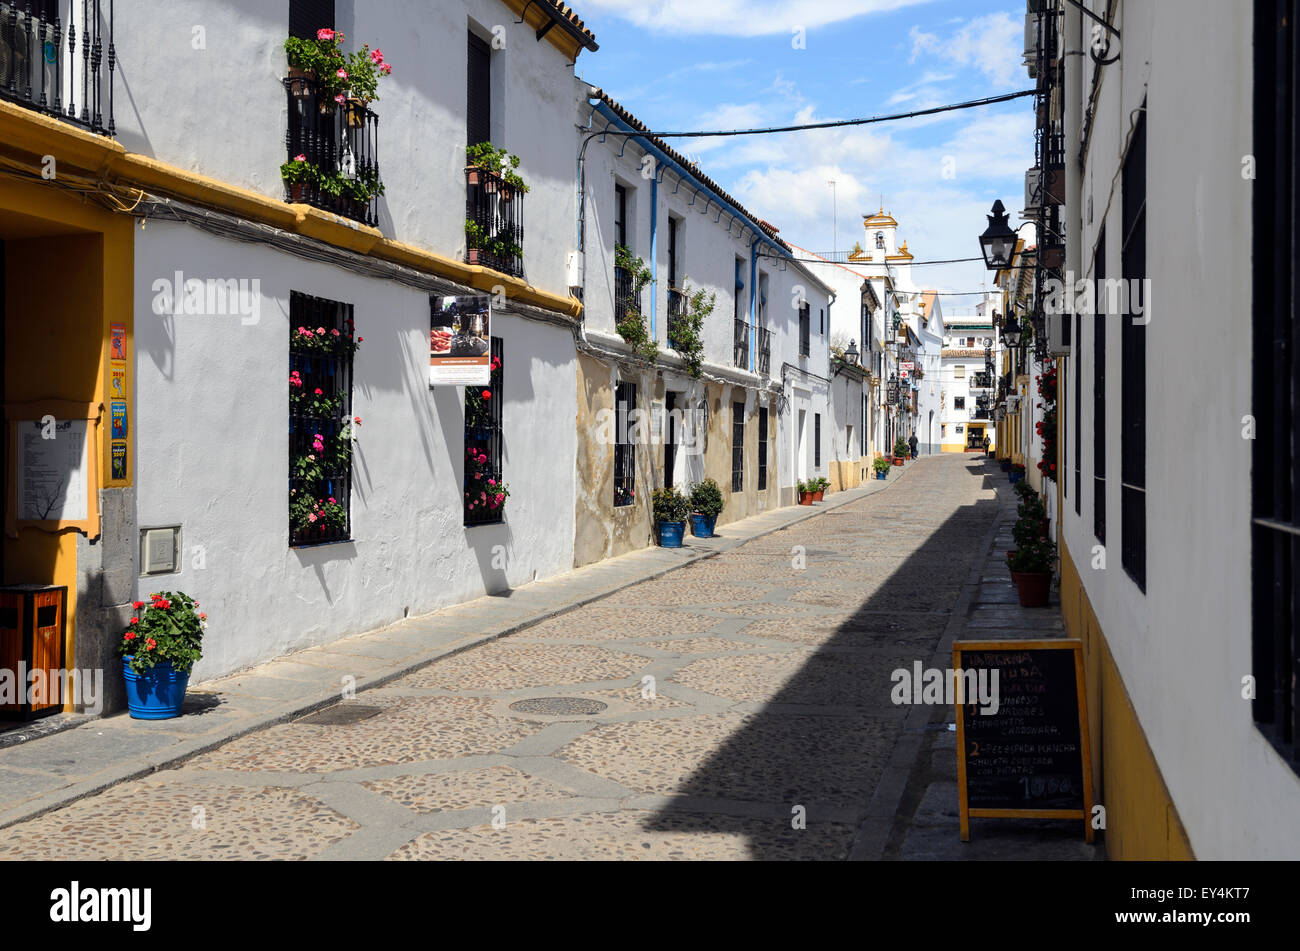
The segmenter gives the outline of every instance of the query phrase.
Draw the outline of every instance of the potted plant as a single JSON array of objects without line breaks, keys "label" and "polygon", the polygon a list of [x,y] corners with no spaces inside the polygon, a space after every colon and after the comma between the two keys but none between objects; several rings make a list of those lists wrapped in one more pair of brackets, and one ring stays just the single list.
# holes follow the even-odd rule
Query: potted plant
[{"label": "potted plant", "polygon": [[151,720],[173,718],[180,715],[192,667],[201,656],[201,642],[207,619],[205,614],[198,612],[199,603],[180,591],[150,594],[149,602],[137,601],[132,604],[136,614],[131,619],[116,650],[122,658],[129,713],[132,718]]},{"label": "potted plant", "polygon": [[872,465],[875,475],[878,480],[886,480],[888,471],[892,466],[890,461],[883,457],[879,457],[873,460]]},{"label": "potted plant", "polygon": [[468,147],[466,151],[466,172],[468,185],[483,185],[488,191],[498,194],[503,201],[511,201],[516,193],[526,194],[530,188],[516,171],[521,163],[519,157],[497,148],[488,141]]},{"label": "potted plant", "polygon": [[292,160],[281,165],[281,175],[289,190],[291,202],[299,202],[304,198],[310,188],[318,187],[321,180],[320,170],[314,165],[308,161],[305,154],[300,154]]},{"label": "potted plant", "polygon": [[897,466],[903,466],[906,457],[910,451],[908,445],[900,436],[896,441],[893,448],[893,464]]},{"label": "potted plant", "polygon": [[829,480],[824,477],[818,477],[812,481],[810,486],[813,493],[813,502],[819,502],[823,500],[826,489],[828,489],[830,484]]},{"label": "potted plant", "polygon": [[1009,480],[1013,485],[1019,482],[1024,478],[1025,472],[1024,464],[1012,463],[1008,470]]},{"label": "potted plant", "polygon": [[1024,607],[1044,607],[1048,605],[1055,555],[1055,547],[1050,541],[1040,538],[1034,538],[1022,544],[1008,559],[1012,579],[1016,586],[1020,604]]},{"label": "potted plant", "polygon": [[800,505],[811,505],[814,500],[814,492],[809,483],[801,480],[797,482],[797,490]]},{"label": "potted plant", "polygon": [[713,478],[707,478],[691,488],[690,497],[692,532],[696,537],[708,538],[713,537],[716,521],[724,506],[722,494],[719,486]]},{"label": "potted plant", "polygon": [[691,509],[689,500],[673,487],[655,490],[652,498],[653,514],[657,527],[660,546],[668,548],[681,548],[685,529],[685,521]]}]

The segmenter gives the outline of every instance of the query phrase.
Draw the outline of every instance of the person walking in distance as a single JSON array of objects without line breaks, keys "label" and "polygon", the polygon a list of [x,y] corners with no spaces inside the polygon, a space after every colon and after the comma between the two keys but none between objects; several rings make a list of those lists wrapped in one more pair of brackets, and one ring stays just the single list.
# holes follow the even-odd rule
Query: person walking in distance
[{"label": "person walking in distance", "polygon": [[983,442],[983,448],[987,456],[990,454],[990,448],[991,442],[989,436],[985,435]]},{"label": "person walking in distance", "polygon": [[918,452],[918,440],[914,432],[907,441],[910,448],[911,458],[916,459]]}]

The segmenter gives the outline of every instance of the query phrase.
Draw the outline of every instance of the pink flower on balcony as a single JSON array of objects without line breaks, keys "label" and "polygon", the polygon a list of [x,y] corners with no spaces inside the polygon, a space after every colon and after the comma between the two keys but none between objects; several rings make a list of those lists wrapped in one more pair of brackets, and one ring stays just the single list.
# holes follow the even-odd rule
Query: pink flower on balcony
[{"label": "pink flower on balcony", "polygon": [[487,460],[487,456],[484,454],[480,454],[476,461],[480,464],[486,464]]},{"label": "pink flower on balcony", "polygon": [[382,65],[381,70],[384,75],[391,75],[393,67],[389,64],[386,63]]},{"label": "pink flower on balcony", "polygon": [[306,162],[307,160],[305,154],[299,154],[294,158],[293,162]]},{"label": "pink flower on balcony", "polygon": [[336,71],[336,76],[341,79],[346,80],[349,78],[346,70],[341,68]]},{"label": "pink flower on balcony", "polygon": [[318,31],[317,37],[319,41],[332,41],[335,37],[335,31],[328,28],[323,28]]},{"label": "pink flower on balcony", "polygon": [[373,63],[377,65],[383,65],[383,55],[381,50],[377,49],[371,52],[370,57]]},{"label": "pink flower on balcony", "polygon": [[330,497],[328,500],[330,504],[337,504],[336,500],[334,497]]},{"label": "pink flower on balcony", "polygon": [[317,519],[317,515],[313,512],[308,514],[308,521],[313,524]]},{"label": "pink flower on balcony", "polygon": [[339,94],[334,97],[337,104],[342,105],[345,103],[346,99],[343,94]]},{"label": "pink flower on balcony", "polygon": [[504,494],[498,493],[495,498],[496,503],[499,505],[503,502],[505,497]]},{"label": "pink flower on balcony", "polygon": [[326,335],[326,330],[323,326],[317,329],[316,333],[322,336]]}]

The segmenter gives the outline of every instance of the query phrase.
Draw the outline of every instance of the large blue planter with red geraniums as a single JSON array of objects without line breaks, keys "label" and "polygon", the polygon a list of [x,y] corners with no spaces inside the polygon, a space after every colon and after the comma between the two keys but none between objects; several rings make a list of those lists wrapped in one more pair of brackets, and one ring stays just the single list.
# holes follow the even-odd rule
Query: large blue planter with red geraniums
[{"label": "large blue planter with red geraniums", "polygon": [[1024,474],[1016,471],[1009,471],[1009,482],[1014,485],[1019,482],[1024,478]]},{"label": "large blue planter with red geraniums", "polygon": [[131,657],[126,655],[123,659],[123,669],[129,713],[132,718],[148,720],[168,719],[180,716],[188,686],[189,673],[178,673],[169,661],[160,661],[147,671],[137,674],[131,667]]}]

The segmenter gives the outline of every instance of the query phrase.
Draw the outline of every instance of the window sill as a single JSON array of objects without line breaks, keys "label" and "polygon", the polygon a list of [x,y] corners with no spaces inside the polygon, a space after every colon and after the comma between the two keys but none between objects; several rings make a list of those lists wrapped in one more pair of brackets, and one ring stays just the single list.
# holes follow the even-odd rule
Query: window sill
[{"label": "window sill", "polygon": [[309,551],[332,547],[355,544],[355,540],[350,538],[345,539],[340,539],[316,542],[309,542],[289,545],[289,551]]}]

